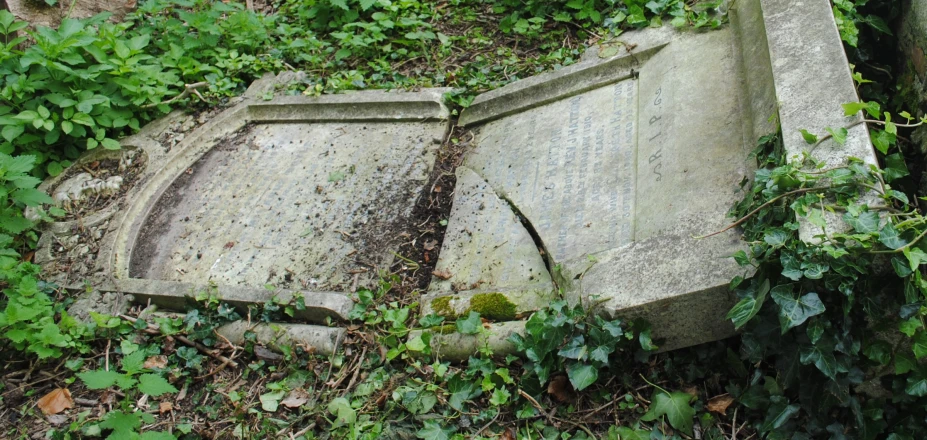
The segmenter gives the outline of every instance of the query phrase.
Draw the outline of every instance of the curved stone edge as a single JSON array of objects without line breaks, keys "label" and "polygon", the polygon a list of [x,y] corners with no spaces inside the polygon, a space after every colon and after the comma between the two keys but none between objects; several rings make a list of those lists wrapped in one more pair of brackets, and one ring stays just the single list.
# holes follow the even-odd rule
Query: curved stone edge
[{"label": "curved stone edge", "polygon": [[[280,289],[272,291],[262,287],[228,286],[207,286],[190,283],[145,279],[127,278],[129,279],[114,279],[94,288],[102,292],[118,292],[132,295],[137,303],[150,303],[164,309],[175,310],[184,310],[197,292],[214,291],[218,300],[232,306],[241,313],[247,313],[247,308],[252,305],[258,305],[273,301],[279,304],[291,304],[301,295],[306,306],[301,310],[295,308],[293,318],[313,323],[326,323],[330,321],[345,322],[349,320],[349,314],[355,304],[346,294],[335,292],[317,292]],[[81,285],[71,287],[77,289],[85,289]]]},{"label": "curved stone edge", "polygon": [[256,337],[256,342],[277,351],[283,351],[281,347],[290,346],[303,346],[306,351],[319,355],[329,356],[335,353],[342,343],[347,330],[343,328],[317,326],[301,324],[277,323],[262,323],[256,324],[243,321],[236,321],[217,328],[217,332],[235,345],[243,345],[245,341],[245,333],[252,332]]},{"label": "curved stone edge", "polygon": [[516,355],[516,346],[508,340],[513,334],[524,335],[525,321],[509,321],[489,324],[484,325],[484,331],[476,335],[465,335],[454,332],[443,334],[435,330],[414,330],[409,333],[408,340],[414,339],[425,333],[430,333],[432,337],[430,343],[433,355],[439,359],[454,361],[465,361],[471,356],[479,352],[481,348],[487,347],[492,351],[493,357],[501,358],[510,355]]},{"label": "curved stone edge", "polygon": [[458,125],[465,127],[489,121],[591,90],[635,76],[637,67],[672,41],[677,32],[670,27],[662,27],[638,32],[623,39],[621,43],[626,48],[613,57],[603,59],[589,58],[579,63],[552,72],[548,72],[517,81],[478,96],[469,107],[462,112]]},{"label": "curved stone edge", "polygon": [[450,113],[443,101],[443,94],[452,90],[449,87],[418,92],[378,91],[365,91],[316,97],[288,96],[279,97],[268,103],[256,102],[249,106],[249,116],[252,122],[313,122],[336,121],[422,121],[443,120],[449,118]]}]

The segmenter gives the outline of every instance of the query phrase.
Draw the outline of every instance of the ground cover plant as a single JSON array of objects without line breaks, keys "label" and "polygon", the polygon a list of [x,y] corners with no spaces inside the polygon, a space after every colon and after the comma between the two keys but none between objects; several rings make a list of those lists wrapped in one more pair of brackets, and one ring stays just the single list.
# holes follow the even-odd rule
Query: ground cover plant
[{"label": "ground cover plant", "polygon": [[[213,332],[219,325],[242,317],[207,290],[197,294],[197,306],[180,316],[135,308],[127,316],[97,316],[83,324],[66,315],[72,295],[45,281],[27,256],[37,237],[24,208],[46,206],[51,200],[35,189],[42,177],[57,174],[87,148],[117,148],[120,136],[180,105],[221,106],[263,73],[289,69],[307,71],[307,81],[281,93],[329,94],[347,89],[451,86],[453,103],[463,107],[478,93],[536,73],[576,62],[584,47],[623,30],[664,23],[707,29],[724,24],[719,2],[574,0],[534,1],[297,0],[263,3],[152,0],[145,2],[122,24],[108,24],[101,18],[65,21],[58,29],[37,29],[20,38],[27,25],[0,11],[0,27],[8,42],[0,52],[3,87],[0,91],[0,180],[0,279],[3,283],[1,436],[12,438],[490,438],[601,439],[744,438],[915,438],[924,423],[927,373],[917,361],[927,355],[924,313],[927,220],[918,211],[913,151],[904,134],[920,121],[894,108],[895,98],[879,50],[891,44],[885,25],[898,15],[897,2],[835,1],[835,14],[865,100],[846,104],[847,113],[865,112],[883,169],[856,162],[836,169],[815,169],[812,161],[785,163],[776,134],[760,139],[756,153],[759,170],[733,211],[752,249],[736,257],[757,275],[731,282],[741,300],[729,314],[743,337],[659,355],[646,322],[607,321],[558,301],[528,319],[528,333],[515,340],[520,356],[496,357],[485,347],[462,365],[447,363],[429,347],[430,332],[408,339],[412,329],[483,335],[486,329],[476,312],[449,323],[437,316],[414,317],[418,306],[408,264],[398,264],[375,288],[359,290],[343,350],[321,357],[306,347],[284,347],[281,354],[253,342],[235,345]],[[852,227],[820,247],[797,240],[796,214],[816,224],[832,212]],[[255,320],[284,321],[300,305],[269,303],[246,314]],[[828,133],[806,133],[810,145],[846,134],[837,126]],[[36,213],[38,220],[62,213],[50,209]],[[873,208],[862,202],[865,195],[882,201]],[[464,143],[452,135],[443,149]]]}]

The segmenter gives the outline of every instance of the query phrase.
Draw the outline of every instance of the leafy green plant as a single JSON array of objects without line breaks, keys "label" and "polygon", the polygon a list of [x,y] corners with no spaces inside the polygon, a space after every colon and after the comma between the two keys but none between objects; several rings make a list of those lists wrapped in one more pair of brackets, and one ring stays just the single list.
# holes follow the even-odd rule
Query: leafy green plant
[{"label": "leafy green plant", "polygon": [[628,323],[616,319],[609,321],[597,315],[588,315],[581,305],[570,306],[564,301],[555,301],[549,307],[535,312],[526,323],[524,336],[515,334],[510,338],[519,352],[523,352],[527,360],[524,367],[526,375],[522,380],[528,379],[537,381],[536,386],[545,385],[553,373],[565,370],[572,386],[577,390],[583,390],[595,382],[601,369],[611,365],[610,360],[620,352],[626,352],[632,349],[630,341],[637,339],[643,352],[656,349],[651,340],[649,326],[642,322]]},{"label": "leafy green plant", "polygon": [[[140,393],[155,397],[179,391],[165,379],[162,375],[145,368],[146,351],[138,350],[122,358],[121,367],[122,372],[103,369],[82,372],[77,374],[87,388],[97,390],[115,387],[126,393],[126,397],[123,401],[123,408],[106,413],[101,422],[84,426],[82,430],[84,434],[93,435],[98,435],[104,430],[111,430],[110,438],[137,438],[142,423],[154,423],[154,417],[144,411],[133,411],[128,408],[129,403],[134,401],[135,394]],[[152,432],[141,433],[141,439],[172,439],[176,437],[165,432]]]},{"label": "leafy green plant", "polygon": [[[860,438],[884,437],[907,438],[916,431],[908,421],[922,417],[922,400],[927,394],[927,377],[916,361],[927,355],[917,344],[927,338],[923,323],[927,285],[923,280],[923,265],[927,263],[927,222],[904,193],[893,188],[910,174],[900,153],[885,156],[883,169],[851,157],[846,165],[827,168],[806,156],[794,163],[785,162],[778,136],[763,137],[756,152],[760,167],[744,198],[734,211],[744,228],[750,250],[734,256],[741,265],[757,270],[749,281],[739,277],[731,282],[740,300],[727,316],[743,331],[741,353],[750,363],[769,362],[777,374],[764,374],[760,369],[746,387],[734,390],[742,404],[765,415],[758,429],[767,436],[791,436],[795,431],[813,435],[850,429],[861,433]],[[883,154],[895,147],[896,123],[874,103],[854,103],[845,105],[847,115],[864,110],[872,118],[865,123],[884,126],[884,130],[873,129],[873,143]],[[892,402],[865,397],[857,391],[865,379],[873,377],[897,396]],[[797,216],[817,228],[820,244],[808,243],[799,239]],[[831,137],[839,143],[846,131],[836,129],[821,137],[805,135],[812,147]],[[845,229],[833,228],[826,217],[839,217],[847,225]]]}]

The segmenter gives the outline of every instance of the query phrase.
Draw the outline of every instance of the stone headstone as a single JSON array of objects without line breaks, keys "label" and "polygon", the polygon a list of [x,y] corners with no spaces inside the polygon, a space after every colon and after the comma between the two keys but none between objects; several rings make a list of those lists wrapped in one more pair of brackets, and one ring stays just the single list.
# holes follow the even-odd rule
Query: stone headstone
[{"label": "stone headstone", "polygon": [[122,21],[125,15],[135,10],[136,0],[75,0],[72,7],[72,1],[60,0],[53,5],[49,5],[43,0],[2,0],[0,7],[9,11],[18,19],[27,22],[32,26],[41,26],[57,28],[63,19],[68,18],[80,19],[87,18],[103,13],[113,14],[108,18],[114,22]]},{"label": "stone headstone", "polygon": [[[492,291],[498,298],[486,310],[497,311],[501,302],[524,316],[562,294],[571,303],[581,303],[607,317],[646,318],[667,350],[731,336],[734,328],[725,315],[737,300],[727,287],[733,277],[751,275],[730,257],[744,246],[736,229],[705,239],[693,238],[720,230],[732,221],[726,214],[741,197],[741,186],[751,177],[755,165],[750,155],[759,137],[775,132],[780,119],[788,152],[797,156],[810,146],[798,143],[801,127],[823,134],[824,128],[851,125],[856,120],[844,117],[840,103],[858,100],[827,1],[797,4],[783,0],[742,0],[733,4],[730,26],[707,32],[661,28],[624,33],[606,49],[571,67],[518,82],[477,97],[459,120],[476,131],[474,146],[462,162],[470,176],[492,192],[481,197],[506,201],[475,210],[470,192],[458,193],[448,231],[467,230],[463,240],[449,234],[437,266],[450,268],[445,280],[433,282],[423,312],[457,316],[478,308],[465,300]],[[530,261],[543,258],[554,285],[539,294],[497,279],[492,269],[496,265],[518,274],[513,260]],[[843,150],[827,143],[816,154],[832,166],[853,156],[876,163],[865,129],[859,125]],[[511,217],[516,215],[534,241],[536,253],[528,258],[524,240],[500,240],[514,228]],[[478,291],[472,288],[473,272],[460,267],[460,262],[479,261],[484,269]],[[436,348],[446,344],[451,337],[436,335]],[[803,225],[803,238],[812,239],[815,233]],[[814,52],[817,59],[809,62],[806,54]],[[450,345],[461,346],[458,334]]]}]

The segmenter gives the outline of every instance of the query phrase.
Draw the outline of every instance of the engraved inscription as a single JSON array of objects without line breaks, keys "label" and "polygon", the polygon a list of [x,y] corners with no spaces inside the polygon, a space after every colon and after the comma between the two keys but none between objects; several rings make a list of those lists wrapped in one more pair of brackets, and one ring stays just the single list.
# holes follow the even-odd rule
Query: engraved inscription
[{"label": "engraved inscription", "polygon": [[465,163],[490,183],[499,195],[509,200],[533,225],[554,261],[562,261],[593,252],[619,247],[633,241],[637,158],[637,80],[629,79],[489,123],[481,129],[475,149],[467,156]]}]

